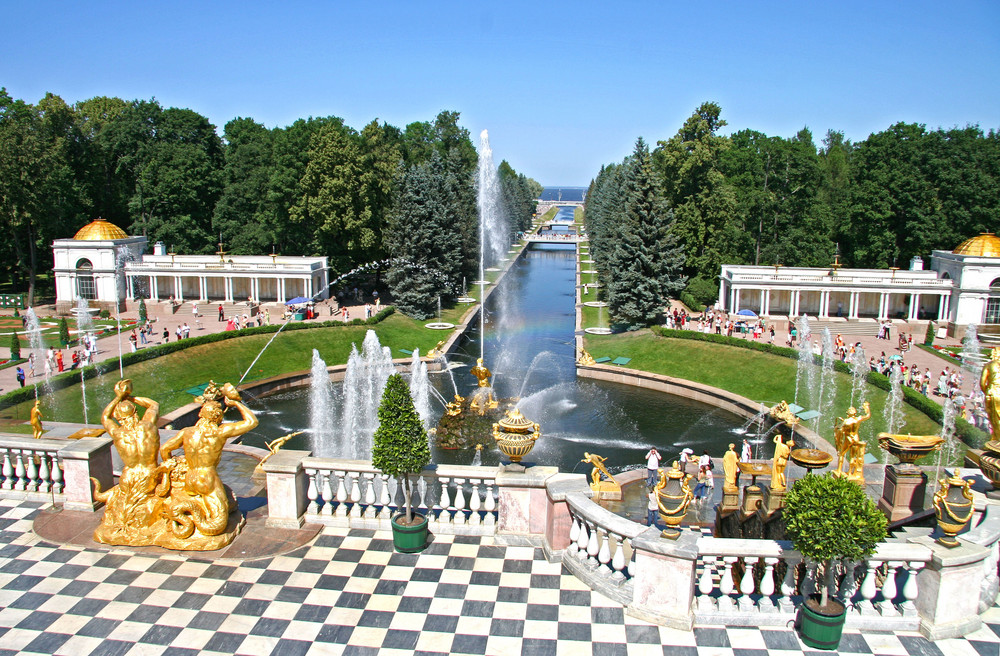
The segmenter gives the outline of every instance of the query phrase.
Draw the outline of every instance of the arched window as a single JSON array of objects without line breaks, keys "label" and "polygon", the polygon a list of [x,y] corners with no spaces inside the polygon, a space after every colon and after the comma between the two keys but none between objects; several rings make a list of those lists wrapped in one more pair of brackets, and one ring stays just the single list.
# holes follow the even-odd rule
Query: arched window
[{"label": "arched window", "polygon": [[990,284],[990,295],[987,301],[986,313],[985,314],[984,323],[989,324],[996,324],[1000,323],[1000,278],[996,278]]},{"label": "arched window", "polygon": [[76,264],[77,293],[79,297],[88,300],[93,300],[97,299],[96,288],[93,273],[93,266],[90,260],[84,258],[79,260]]}]

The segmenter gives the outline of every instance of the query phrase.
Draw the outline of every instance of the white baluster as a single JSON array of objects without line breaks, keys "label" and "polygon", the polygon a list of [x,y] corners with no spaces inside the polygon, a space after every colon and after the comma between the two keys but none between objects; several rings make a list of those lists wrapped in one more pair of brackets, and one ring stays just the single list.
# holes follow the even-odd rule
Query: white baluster
[{"label": "white baluster", "polygon": [[388,521],[391,515],[390,504],[391,506],[391,497],[389,493],[389,476],[383,473],[379,473],[380,487],[380,492],[379,503],[381,507],[379,514],[380,520]]},{"label": "white baluster", "polygon": [[611,565],[613,572],[611,579],[618,584],[623,583],[626,579],[624,572],[625,564],[624,543],[621,536],[617,534],[612,534],[614,538],[614,554],[612,558]]},{"label": "white baluster", "polygon": [[365,506],[363,514],[366,519],[376,519],[376,514],[375,502],[376,500],[375,485],[374,481],[375,473],[367,472],[363,474],[365,486],[364,501]]},{"label": "white baluster", "polygon": [[883,616],[897,616],[899,613],[894,603],[898,593],[896,581],[897,568],[904,563],[897,561],[887,561],[887,571],[882,590],[883,601],[880,605],[879,610]]},{"label": "white baluster", "polygon": [[734,601],[732,595],[735,589],[735,583],[733,575],[733,566],[737,561],[739,557],[731,556],[723,556],[724,569],[719,588],[722,595],[718,601],[719,609],[723,611],[731,611],[734,606]]},{"label": "white baluster", "polygon": [[322,482],[320,486],[323,505],[321,511],[322,515],[327,516],[333,516],[334,512],[333,503],[334,495],[331,483],[331,479],[334,475],[334,471],[319,471],[318,476]]},{"label": "white baluster", "polygon": [[15,466],[14,473],[16,482],[15,483],[14,489],[20,491],[25,490],[26,484],[25,476],[26,474],[25,468],[21,451],[15,451]]},{"label": "white baluster", "polygon": [[873,600],[878,592],[876,578],[876,571],[882,562],[875,560],[870,560],[866,562],[867,570],[865,577],[860,589],[861,599],[856,606],[862,615],[873,615],[878,613],[875,610]]},{"label": "white baluster", "polygon": [[51,455],[52,464],[51,469],[52,491],[56,494],[62,493],[63,489],[63,473],[61,465],[55,452],[54,451]]},{"label": "white baluster", "polygon": [[351,502],[350,517],[355,518],[362,518],[362,496],[360,488],[361,472],[351,472],[351,490],[349,500]]},{"label": "white baluster", "polygon": [[334,514],[339,517],[347,517],[348,509],[347,505],[348,499],[348,494],[346,482],[347,476],[347,471],[339,470],[335,472],[338,478],[336,494],[335,498],[337,502],[337,507]]},{"label": "white baluster", "polygon": [[844,575],[841,580],[839,588],[836,595],[845,605],[849,605],[852,598],[857,591],[858,586],[857,579],[857,570],[862,562],[845,559],[841,562],[844,569]]},{"label": "white baluster", "polygon": [[418,511],[425,516],[428,516],[429,512],[429,508],[427,504],[428,492],[430,488],[428,480],[425,476],[421,475],[418,478],[416,487],[419,493],[420,499],[420,503],[416,506]]},{"label": "white baluster", "polygon": [[597,555],[600,549],[600,543],[599,528],[595,525],[590,525],[589,538],[587,546],[588,564],[592,567],[596,568],[598,564],[597,559]]},{"label": "white baluster", "polygon": [[703,559],[702,571],[698,583],[698,609],[703,612],[715,610],[716,605],[712,595],[714,587],[713,575],[717,559],[713,556],[705,556]]},{"label": "white baluster", "polygon": [[469,502],[469,506],[470,512],[468,521],[470,525],[479,526],[482,519],[479,510],[480,510],[481,502],[479,491],[479,487],[481,482],[479,479],[469,479],[472,487]]},{"label": "white baluster", "polygon": [[307,514],[317,514],[319,507],[317,502],[318,496],[318,490],[316,482],[316,477],[317,473],[315,469],[305,469],[308,480],[306,495],[309,502],[307,508]]},{"label": "white baluster", "polygon": [[609,565],[611,558],[610,535],[605,531],[601,537],[601,542],[597,557],[598,562],[600,563],[599,570],[604,576],[610,576],[611,570]]},{"label": "white baluster", "polygon": [[902,607],[903,616],[915,616],[917,613],[915,605],[915,600],[919,593],[917,577],[918,571],[924,567],[925,563],[920,561],[912,561],[906,564],[907,568],[907,579],[902,591],[904,600]]},{"label": "white baluster", "polygon": [[39,452],[39,470],[38,474],[39,478],[39,491],[44,492],[49,492],[51,488],[50,477],[49,458],[52,454],[48,452]]},{"label": "white baluster", "polygon": [[14,471],[11,462],[10,451],[6,449],[3,453],[3,458],[2,467],[0,467],[0,473],[2,473],[4,480],[1,487],[5,490],[9,490],[13,489],[13,475]]},{"label": "white baluster", "polygon": [[807,599],[819,589],[816,584],[817,580],[819,563],[807,559],[805,560],[806,568],[800,586],[802,596]]},{"label": "white baluster", "polygon": [[38,487],[37,476],[38,478],[38,472],[35,460],[36,456],[35,452],[31,450],[26,450],[24,453],[27,463],[26,480],[26,489],[30,492],[36,491]]},{"label": "white baluster", "polygon": [[497,517],[496,512],[496,502],[494,496],[493,488],[495,481],[493,480],[486,480],[486,489],[485,504],[484,508],[485,512],[485,524],[488,526],[495,526]]},{"label": "white baluster", "polygon": [[737,604],[740,609],[744,611],[751,611],[754,607],[754,602],[751,596],[754,591],[754,564],[759,559],[751,557],[743,558],[744,568],[744,572],[739,584],[739,595],[737,599]]},{"label": "white baluster", "polygon": [[465,478],[455,478],[456,488],[456,492],[453,504],[455,511],[453,516],[455,524],[462,525],[467,523],[466,503],[464,487]]},{"label": "white baluster", "polygon": [[627,540],[627,545],[629,549],[629,561],[627,569],[628,576],[631,578],[635,576],[635,550],[633,544],[631,540]]},{"label": "white baluster", "polygon": [[577,542],[578,549],[576,554],[580,560],[585,560],[587,557],[587,549],[590,539],[589,531],[590,527],[586,522],[581,519],[580,524],[580,530]]},{"label": "white baluster", "polygon": [[579,519],[575,516],[571,516],[572,521],[569,536],[569,543],[565,550],[568,555],[576,555],[578,548],[577,541],[579,537],[580,530]]},{"label": "white baluster", "polygon": [[802,558],[797,554],[790,554],[784,558],[786,569],[780,585],[777,603],[780,610],[784,613],[790,613],[794,611],[794,602],[793,597],[796,597],[796,578],[798,565]]},{"label": "white baluster", "polygon": [[441,510],[439,521],[443,524],[450,525],[452,521],[451,513],[449,509],[451,505],[450,495],[448,489],[450,481],[450,477],[439,477],[439,481],[441,486],[441,495],[439,503]]},{"label": "white baluster", "polygon": [[780,559],[773,557],[763,557],[764,571],[759,585],[761,597],[758,604],[763,612],[773,612],[775,609],[775,601],[773,597],[776,588],[775,581],[775,568]]}]

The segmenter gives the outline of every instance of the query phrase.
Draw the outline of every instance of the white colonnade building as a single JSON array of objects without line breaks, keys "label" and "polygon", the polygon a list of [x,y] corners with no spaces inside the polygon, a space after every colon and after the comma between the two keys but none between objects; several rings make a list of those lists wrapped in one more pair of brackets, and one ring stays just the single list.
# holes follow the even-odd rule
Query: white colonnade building
[{"label": "white colonnade building", "polygon": [[725,265],[721,267],[719,307],[733,313],[746,309],[766,317],[793,317],[808,315],[819,318],[932,320],[947,322],[950,331],[972,324],[1000,324],[1000,237],[987,233],[965,241],[952,251],[934,250],[931,255],[931,268],[925,271],[922,258],[914,257],[909,269],[847,269],[836,263],[826,267],[800,267]]},{"label": "white colonnade building", "polygon": [[145,298],[152,301],[197,302],[285,302],[295,297],[320,300],[329,298],[329,272],[326,257],[296,257],[276,255],[243,256],[220,253],[212,255],[183,255],[167,253],[162,243],[155,244],[151,255],[144,253],[148,244],[145,237],[128,235],[114,224],[98,219],[79,230],[73,238],[54,240],[53,245],[57,303],[57,311],[65,311],[74,306],[79,298],[110,309],[120,303]]}]

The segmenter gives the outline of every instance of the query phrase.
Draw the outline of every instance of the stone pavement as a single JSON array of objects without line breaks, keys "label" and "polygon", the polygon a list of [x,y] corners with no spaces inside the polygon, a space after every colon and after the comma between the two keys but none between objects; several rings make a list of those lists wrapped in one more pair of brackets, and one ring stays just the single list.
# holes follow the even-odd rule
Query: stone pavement
[{"label": "stone pavement", "polygon": [[328,528],[306,545],[284,554],[260,559],[208,559],[197,554],[153,553],[139,549],[94,549],[45,541],[32,532],[32,521],[54,511],[39,504],[1,500],[0,517],[0,655],[23,653],[83,655],[224,653],[257,655],[268,654],[663,654],[669,656],[798,656],[804,654],[882,654],[892,656],[997,656],[1000,645],[1000,608],[990,609],[983,628],[962,638],[930,642],[915,633],[845,631],[839,652],[814,652],[805,647],[791,628],[696,627],[693,632],[668,629],[628,617],[620,605],[586,587],[558,563],[547,562],[538,548],[499,546],[490,538],[438,535],[423,554],[394,553],[390,533]]}]

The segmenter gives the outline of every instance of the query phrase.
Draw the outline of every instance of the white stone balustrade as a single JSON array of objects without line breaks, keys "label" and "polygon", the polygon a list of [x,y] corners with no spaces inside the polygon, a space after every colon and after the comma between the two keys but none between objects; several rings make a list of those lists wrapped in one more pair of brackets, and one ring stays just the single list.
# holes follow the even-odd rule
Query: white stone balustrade
[{"label": "white stone balustrade", "polygon": [[100,481],[103,489],[108,489],[113,483],[110,447],[112,442],[106,438],[91,438],[73,441],[38,439],[6,436],[0,440],[0,498],[57,503],[71,510],[94,510],[99,504],[94,500],[91,477]]},{"label": "white stone balustrade", "polygon": [[[360,461],[307,457],[301,459],[305,485],[305,504],[304,521],[357,528],[390,530],[390,518],[404,507],[403,492],[396,480],[373,467],[369,461]],[[492,535],[496,533],[498,510],[497,468],[439,464],[436,469],[428,469],[412,479],[412,504],[414,511],[428,516],[431,533],[474,535]]]}]

